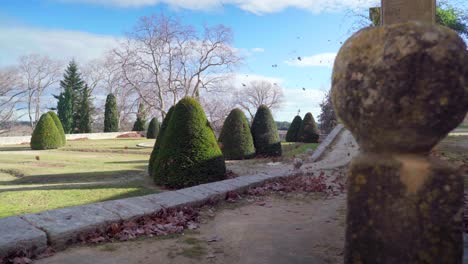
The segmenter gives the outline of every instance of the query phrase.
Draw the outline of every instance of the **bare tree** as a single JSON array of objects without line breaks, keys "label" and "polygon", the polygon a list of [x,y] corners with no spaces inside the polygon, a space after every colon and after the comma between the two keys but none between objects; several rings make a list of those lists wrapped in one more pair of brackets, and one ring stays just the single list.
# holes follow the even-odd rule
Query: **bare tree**
[{"label": "bare tree", "polygon": [[33,127],[39,118],[41,113],[41,99],[47,89],[59,81],[61,74],[62,64],[59,62],[51,59],[47,56],[43,56],[36,54],[32,54],[27,56],[23,56],[19,58],[19,66],[20,72],[23,77],[23,84],[26,90],[27,97],[26,100],[29,118],[31,127]]},{"label": "bare tree", "polygon": [[232,41],[232,33],[230,29],[223,26],[205,27],[203,34],[197,33],[192,27],[182,24],[179,19],[161,15],[140,18],[133,31],[127,34],[127,39],[119,48],[114,50],[121,66],[123,76],[128,85],[127,88],[136,90],[147,106],[156,110],[164,117],[169,106],[175,104],[182,96],[189,96],[198,97],[202,88],[208,91],[217,87],[216,83],[224,79],[240,61],[240,57],[230,45]]},{"label": "bare tree", "polygon": [[[117,102],[117,107],[119,114],[120,124],[125,124],[130,122],[131,117],[136,111],[139,95],[135,89],[128,83],[124,77],[121,65],[118,60],[119,58],[112,52],[108,52],[101,58],[91,61],[83,67],[82,75],[87,84],[88,84],[94,95],[101,95],[101,98],[105,98],[107,94],[112,93],[116,96]],[[95,119],[99,120],[102,116],[102,111],[96,111],[100,114]]]},{"label": "bare tree", "polygon": [[255,115],[256,111],[260,105],[264,105],[273,110],[280,108],[284,100],[284,96],[282,88],[276,84],[263,80],[253,81],[246,85],[242,88],[236,91],[236,102],[243,110],[247,111],[252,119]]},{"label": "bare tree", "polygon": [[211,125],[215,132],[220,133],[225,120],[229,114],[236,106],[235,98],[232,94],[226,93],[220,94],[222,93],[212,93],[200,97],[200,102],[204,110]]},{"label": "bare tree", "polygon": [[[15,111],[18,110],[18,103],[21,99],[25,92],[20,86],[20,77],[19,73],[18,68],[14,67],[6,67],[4,68],[0,68],[0,125],[4,126],[3,125],[7,122],[12,120],[15,115]],[[2,129],[0,126],[0,134]]]}]

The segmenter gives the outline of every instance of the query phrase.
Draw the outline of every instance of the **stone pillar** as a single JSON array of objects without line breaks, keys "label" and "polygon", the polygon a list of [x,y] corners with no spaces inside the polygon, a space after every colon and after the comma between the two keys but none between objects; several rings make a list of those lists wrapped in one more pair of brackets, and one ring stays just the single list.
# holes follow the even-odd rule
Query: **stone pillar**
[{"label": "stone pillar", "polygon": [[333,75],[332,99],[338,116],[346,127],[353,133],[361,148],[361,154],[351,162],[349,176],[345,263],[383,263],[387,264],[404,263],[462,263],[463,246],[462,237],[463,195],[463,181],[453,168],[442,162],[428,156],[430,150],[463,120],[468,108],[468,53],[464,42],[457,34],[448,28],[415,22],[363,29],[356,33],[344,44],[336,58]]}]

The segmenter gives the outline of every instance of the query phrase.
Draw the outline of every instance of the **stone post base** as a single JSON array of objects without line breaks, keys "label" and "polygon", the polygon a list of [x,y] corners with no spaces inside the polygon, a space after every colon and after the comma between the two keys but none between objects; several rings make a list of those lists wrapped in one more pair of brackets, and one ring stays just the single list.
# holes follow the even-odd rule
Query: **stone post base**
[{"label": "stone post base", "polygon": [[454,170],[439,160],[417,155],[384,155],[367,153],[356,157],[351,164],[348,189],[348,205],[346,239],[345,263],[383,263],[387,264],[428,263],[440,264],[445,263],[462,263],[463,247],[462,232],[463,204],[463,180],[461,176],[456,174]]}]

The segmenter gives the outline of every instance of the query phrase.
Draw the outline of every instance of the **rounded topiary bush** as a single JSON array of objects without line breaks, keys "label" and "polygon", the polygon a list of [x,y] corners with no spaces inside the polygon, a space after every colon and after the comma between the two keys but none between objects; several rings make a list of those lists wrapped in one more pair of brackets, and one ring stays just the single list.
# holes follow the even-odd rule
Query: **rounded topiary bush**
[{"label": "rounded topiary bush", "polygon": [[152,118],[150,122],[147,130],[147,134],[146,135],[147,139],[154,139],[158,136],[160,128],[160,124],[157,118]]},{"label": "rounded topiary bush", "polygon": [[318,143],[319,137],[318,129],[314,119],[311,113],[307,113],[304,118],[299,131],[299,140],[300,142],[309,143]]},{"label": "rounded topiary bush", "polygon": [[63,147],[66,143],[66,138],[64,130],[61,122],[59,118],[55,112],[51,111],[48,112],[48,113],[52,118],[61,136],[62,144]]},{"label": "rounded topiary bush", "polygon": [[244,113],[240,109],[236,108],[230,112],[224,123],[218,140],[222,151],[225,158],[231,160],[237,160],[246,159],[254,157],[255,153],[255,148],[253,142],[253,140],[248,121]]},{"label": "rounded topiary bush", "polygon": [[[153,166],[160,149],[163,138],[173,112],[174,106],[172,106],[167,113],[162,123],[154,145],[152,153],[151,153],[148,167],[148,171],[149,175],[153,177],[154,173]],[[164,183],[160,180],[164,177],[161,176],[156,179],[154,179],[156,184],[160,185]]]},{"label": "rounded topiary bush", "polygon": [[282,154],[281,143],[278,132],[277,127],[270,110],[267,106],[261,105],[258,109],[253,120],[251,130],[257,155],[268,156],[281,156]]},{"label": "rounded topiary bush", "polygon": [[302,123],[302,119],[298,114],[293,120],[287,132],[285,140],[287,141],[285,142],[297,142],[299,141],[298,138],[299,131]]},{"label": "rounded topiary bush", "polygon": [[215,135],[209,125],[208,121],[202,108],[198,101],[192,98],[186,97],[177,103],[174,109],[167,128],[166,129],[155,161],[153,165],[155,182],[160,182],[164,185],[171,188],[181,188],[225,179],[225,171],[226,173],[225,161],[216,139]]},{"label": "rounded topiary bush", "polygon": [[40,118],[32,134],[30,145],[33,150],[57,149],[62,146],[62,137],[52,117],[48,113],[44,113]]}]

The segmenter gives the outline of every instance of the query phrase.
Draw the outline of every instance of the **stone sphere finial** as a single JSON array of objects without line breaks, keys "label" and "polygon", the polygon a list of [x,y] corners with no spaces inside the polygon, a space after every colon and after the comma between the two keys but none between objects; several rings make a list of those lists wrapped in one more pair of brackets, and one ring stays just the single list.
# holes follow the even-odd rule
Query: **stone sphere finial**
[{"label": "stone sphere finial", "polygon": [[352,132],[362,149],[366,151],[374,151],[404,153],[418,153],[427,152],[453,129],[459,125],[465,116],[468,109],[468,52],[464,41],[453,31],[445,27],[415,22],[363,29],[351,37],[343,46],[337,55],[333,72],[332,99],[337,115],[348,129]]}]

